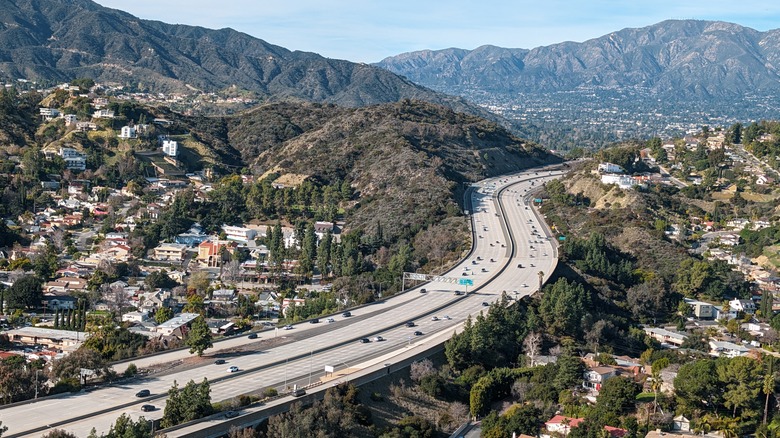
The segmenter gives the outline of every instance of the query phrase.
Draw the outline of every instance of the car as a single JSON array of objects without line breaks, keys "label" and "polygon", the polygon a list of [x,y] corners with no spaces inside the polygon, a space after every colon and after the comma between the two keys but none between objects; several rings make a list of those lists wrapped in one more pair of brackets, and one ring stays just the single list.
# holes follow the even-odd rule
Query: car
[{"label": "car", "polygon": [[489,303],[487,302],[482,302],[482,306],[488,307],[489,305]]},{"label": "car", "polygon": [[320,322],[319,319],[315,318],[316,319],[309,320],[310,324],[316,324]]},{"label": "car", "polygon": [[334,323],[335,321],[335,319],[333,318],[329,318],[325,321],[327,321],[327,323]]},{"label": "car", "polygon": [[522,287],[527,288],[528,286],[525,282],[524,284],[523,282]]},{"label": "car", "polygon": [[148,412],[155,411],[156,409],[155,405],[145,404],[141,406],[141,410],[144,412]]},{"label": "car", "polygon": [[228,410],[230,411],[226,411],[224,415],[226,419],[227,418],[233,418],[238,416],[239,414],[239,412],[234,410]]},{"label": "car", "polygon": [[530,264],[530,267],[535,267],[535,265],[534,264]]},{"label": "car", "polygon": [[293,326],[291,325],[286,325],[285,327],[284,325],[284,330],[289,330],[293,329]]},{"label": "car", "polygon": [[218,359],[213,363],[216,365],[222,365],[226,363],[225,359]]},{"label": "car", "polygon": [[504,248],[507,246],[505,244],[501,244],[501,247]]},{"label": "car", "polygon": [[463,271],[469,271],[470,269],[470,267],[469,266],[465,266],[463,269],[465,270]]},{"label": "car", "polygon": [[347,311],[346,311],[342,313],[342,317],[351,317],[351,312]]},{"label": "car", "polygon": [[480,239],[484,237],[481,235],[479,235],[478,238],[480,238]]},{"label": "car", "polygon": [[384,338],[381,336],[377,336],[373,339],[375,340],[373,341],[380,342],[384,341]]},{"label": "car", "polygon": [[455,295],[464,295],[464,292],[462,291],[455,291]]},{"label": "car", "polygon": [[240,371],[238,366],[230,366],[227,370],[227,372],[231,373]]},{"label": "car", "polygon": [[363,338],[358,342],[363,343],[370,343],[370,340],[367,338]]},{"label": "car", "polygon": [[486,268],[482,268],[481,271],[482,272],[487,272]]},{"label": "car", "polygon": [[469,274],[468,272],[464,272],[463,271],[462,276],[468,276]]},{"label": "car", "polygon": [[423,287],[420,291],[420,293],[425,293],[428,291],[424,288]]},{"label": "car", "polygon": [[412,321],[408,321],[406,324],[407,327],[414,327],[415,325],[416,324]]},{"label": "car", "polygon": [[519,268],[523,268],[523,265],[522,264],[518,264],[517,267]]},{"label": "car", "polygon": [[436,316],[434,316],[430,319],[433,321],[439,321],[439,318]]},{"label": "car", "polygon": [[305,389],[299,388],[297,389],[296,389],[290,394],[295,397],[300,397],[306,394],[306,393]]},{"label": "car", "polygon": [[481,256],[477,256],[477,258],[475,258],[479,261],[482,261],[482,257]]},{"label": "car", "polygon": [[446,320],[451,320],[451,317],[447,315],[446,314],[443,318]]},{"label": "car", "polygon": [[491,258],[490,261],[491,262],[495,262],[495,259]]},{"label": "car", "polygon": [[471,261],[472,265],[476,265],[477,263],[477,261],[475,260],[473,260]]},{"label": "car", "polygon": [[150,390],[146,389],[143,389],[135,394],[137,398],[138,397],[147,397],[151,395],[151,394]]},{"label": "car", "polygon": [[421,336],[424,334],[420,331],[416,331],[412,334],[414,334],[414,336]]},{"label": "car", "polygon": [[258,338],[258,334],[256,333],[251,333],[248,335],[248,339],[256,339]]}]

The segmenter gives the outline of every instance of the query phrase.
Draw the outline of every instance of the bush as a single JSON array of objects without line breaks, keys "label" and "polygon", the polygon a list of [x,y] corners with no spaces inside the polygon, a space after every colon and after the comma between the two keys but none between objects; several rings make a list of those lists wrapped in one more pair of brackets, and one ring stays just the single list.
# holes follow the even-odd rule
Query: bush
[{"label": "bush", "polygon": [[371,400],[376,402],[380,402],[384,401],[384,400],[383,396],[379,393],[378,392],[374,392],[370,394],[370,398]]},{"label": "bush", "polygon": [[127,378],[135,376],[138,372],[137,367],[134,363],[130,363],[127,367],[123,374],[123,376]]},{"label": "bush", "polygon": [[278,391],[274,388],[268,388],[263,391],[263,396],[267,398],[274,397],[278,395]]}]

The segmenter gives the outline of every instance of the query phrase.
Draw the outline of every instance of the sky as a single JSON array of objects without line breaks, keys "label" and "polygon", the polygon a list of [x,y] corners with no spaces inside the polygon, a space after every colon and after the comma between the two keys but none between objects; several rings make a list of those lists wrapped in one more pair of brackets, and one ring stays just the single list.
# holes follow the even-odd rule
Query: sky
[{"label": "sky", "polygon": [[761,31],[780,28],[780,2],[775,0],[554,0],[347,0],[134,0],[96,0],[103,6],[123,10],[141,18],[162,21],[167,23],[193,25],[216,29],[229,27],[291,50],[315,52],[327,57],[367,63],[377,62],[387,57],[410,51],[456,47],[470,49],[488,44],[511,48],[531,48],[567,41],[583,41],[629,27],[644,27],[669,19],[695,19],[729,21]]}]

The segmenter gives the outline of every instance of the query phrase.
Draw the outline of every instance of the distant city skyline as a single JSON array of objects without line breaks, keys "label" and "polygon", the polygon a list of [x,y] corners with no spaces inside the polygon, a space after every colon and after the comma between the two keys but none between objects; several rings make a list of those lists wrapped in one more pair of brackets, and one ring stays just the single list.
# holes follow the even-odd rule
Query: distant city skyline
[{"label": "distant city skyline", "polygon": [[141,18],[175,24],[185,24],[216,29],[229,27],[287,49],[319,53],[325,57],[370,63],[401,53],[427,49],[435,50],[453,47],[471,49],[487,44],[511,48],[531,48],[568,41],[581,42],[629,27],[644,27],[669,19],[691,19],[727,21],[762,31],[780,27],[780,2],[763,0],[727,1],[636,0],[631,2],[620,0],[552,0],[535,2],[484,0],[479,2],[462,0],[441,1],[303,0],[294,1],[266,0],[227,0],[220,2],[197,0],[97,0],[101,5],[125,11]]}]

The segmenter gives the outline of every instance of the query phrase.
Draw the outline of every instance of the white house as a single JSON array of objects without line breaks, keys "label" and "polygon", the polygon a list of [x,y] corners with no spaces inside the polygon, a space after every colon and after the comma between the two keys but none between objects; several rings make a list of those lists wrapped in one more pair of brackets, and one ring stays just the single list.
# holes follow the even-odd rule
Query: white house
[{"label": "white house", "polygon": [[680,346],[687,339],[688,335],[680,333],[674,332],[661,328],[645,328],[644,330],[646,334],[664,344],[676,346]]},{"label": "white house", "polygon": [[583,387],[596,392],[600,391],[601,387],[606,380],[617,375],[616,369],[611,367],[604,366],[600,367],[596,367],[585,370],[583,374]]},{"label": "white house", "polygon": [[718,357],[719,356],[723,356],[731,358],[747,355],[750,351],[750,349],[742,345],[724,341],[719,341],[711,340],[709,343],[710,351],[710,355]]},{"label": "white house", "polygon": [[162,146],[162,150],[164,154],[168,156],[175,157],[178,155],[178,145],[177,141],[171,140],[163,140]]},{"label": "white house", "polygon": [[113,119],[114,117],[114,111],[106,109],[99,109],[93,113],[93,118],[98,118],[96,119],[105,118]]},{"label": "white house", "polygon": [[70,126],[75,125],[78,121],[78,117],[74,114],[67,114],[63,116],[65,123],[66,126]]},{"label": "white house", "polygon": [[120,133],[118,137],[124,139],[130,139],[137,138],[137,134],[136,129],[135,127],[127,126],[123,126],[120,131]]},{"label": "white house", "polygon": [[77,150],[73,148],[67,147],[59,147],[59,154],[63,159],[65,163],[66,168],[72,170],[77,170],[82,171],[86,169],[86,155]]},{"label": "white house", "polygon": [[729,306],[730,310],[737,313],[740,312],[747,314],[754,314],[756,310],[756,304],[751,300],[734,299],[734,300],[729,301]]},{"label": "white house", "polygon": [[694,316],[698,319],[712,319],[716,317],[715,306],[712,304],[707,302],[684,298],[684,302],[689,305]]},{"label": "white house", "polygon": [[164,261],[173,261],[180,262],[184,260],[185,253],[187,246],[186,244],[176,243],[163,243],[154,248],[154,259]]},{"label": "white house", "polygon": [[601,177],[601,182],[604,184],[614,184],[618,185],[622,189],[628,189],[640,184],[632,177],[626,175],[614,174],[603,174]]},{"label": "white house", "polygon": [[606,162],[598,164],[598,172],[603,173],[624,173],[624,169],[620,166],[612,163]]},{"label": "white house", "polygon": [[42,118],[46,120],[50,120],[59,116],[60,112],[56,109],[52,108],[40,108],[39,111]]},{"label": "white house", "polygon": [[257,234],[257,230],[248,228],[227,225],[223,225],[221,229],[225,232],[227,240],[230,240],[242,242],[246,242],[250,240],[254,240]]}]

